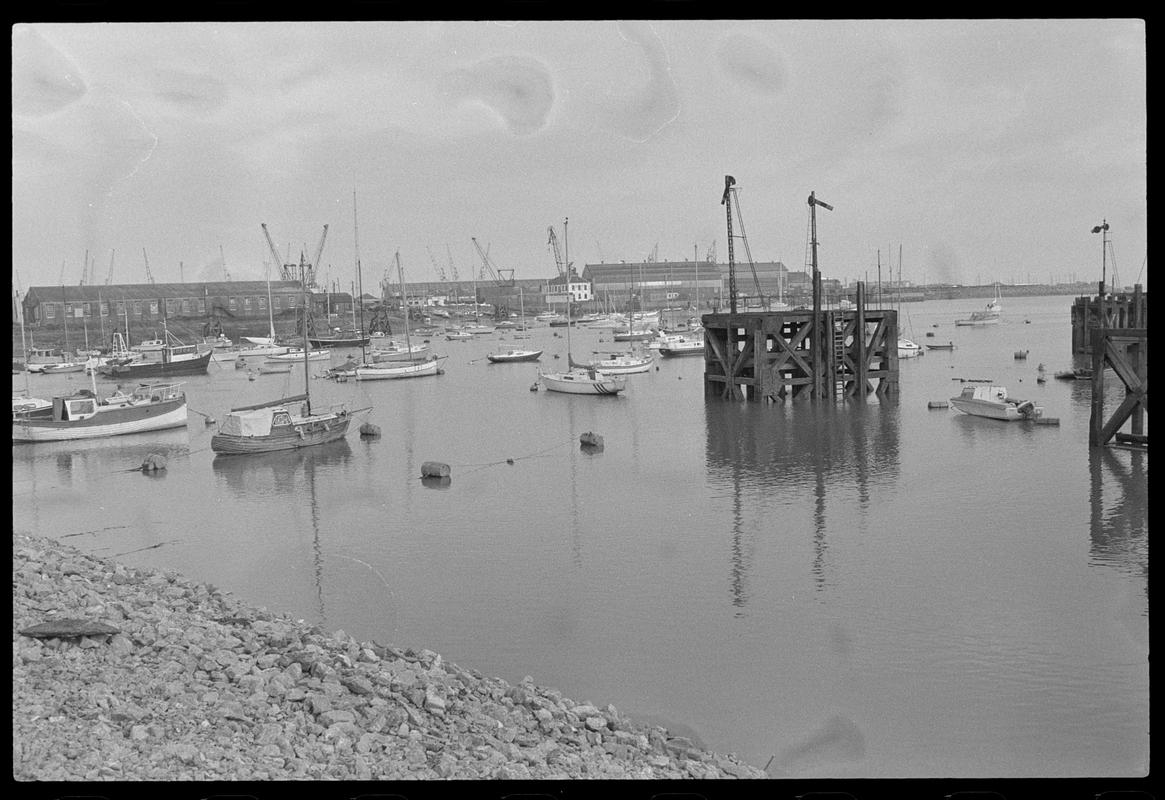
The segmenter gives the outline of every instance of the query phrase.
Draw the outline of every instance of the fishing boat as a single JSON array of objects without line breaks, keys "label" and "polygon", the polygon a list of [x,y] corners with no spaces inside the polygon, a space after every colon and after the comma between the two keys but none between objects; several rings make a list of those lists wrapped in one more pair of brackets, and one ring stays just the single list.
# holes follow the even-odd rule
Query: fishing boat
[{"label": "fishing boat", "polygon": [[969,318],[961,319],[955,321],[956,326],[981,326],[997,324],[1000,322],[1002,311],[999,283],[995,283],[995,296],[986,306],[983,310],[972,312]]},{"label": "fishing boat", "polygon": [[1023,400],[1009,397],[1006,387],[995,385],[966,386],[959,395],[950,399],[951,406],[957,410],[970,415],[1007,421],[1036,419],[1043,415],[1044,409],[1030,400]]},{"label": "fishing boat", "polygon": [[138,379],[145,377],[152,377],[203,374],[207,372],[213,350],[209,349],[202,350],[196,345],[186,345],[166,330],[166,343],[159,352],[160,357],[117,359],[112,359],[105,365],[99,368],[100,373],[109,377]]},{"label": "fishing boat", "polygon": [[1091,380],[1093,375],[1092,369],[1088,368],[1074,368],[1069,370],[1060,371],[1054,372],[1054,378],[1061,380]]},{"label": "fishing boat", "polygon": [[262,375],[271,374],[289,374],[295,362],[285,361],[262,362],[258,367],[258,374]]},{"label": "fishing boat", "polygon": [[188,405],[180,383],[141,383],[129,395],[119,391],[105,398],[98,398],[95,383],[92,389],[82,389],[70,395],[53,397],[51,407],[13,414],[13,442],[37,442],[78,440],[153,431],[186,426]]},{"label": "fishing boat", "polygon": [[957,348],[951,341],[947,343],[927,343],[925,347],[929,350],[952,350]]},{"label": "fishing boat", "polygon": [[[430,356],[426,359],[410,361],[376,363],[359,365],[353,370],[355,379],[359,381],[412,378],[441,374],[440,362],[444,359]],[[412,352],[411,338],[406,301],[404,318],[405,344],[405,352]],[[403,271],[398,250],[395,254],[395,258],[403,299],[405,298],[405,283],[403,279]]]},{"label": "fishing boat", "polygon": [[[307,325],[305,318],[303,328],[303,344],[300,355],[304,364],[304,393],[266,402],[233,408],[225,418],[219,431],[211,437],[211,450],[219,456],[242,455],[295,449],[319,445],[345,438],[355,414],[371,409],[350,412],[345,408],[313,413],[310,394],[310,377],[308,367]],[[307,308],[306,281],[306,264],[301,256],[300,272],[303,307]]]},{"label": "fishing boat", "polygon": [[39,348],[33,347],[28,349],[25,361],[25,369],[31,373],[42,373],[47,365],[64,363],[66,360],[64,356],[58,349],[52,348]]},{"label": "fishing boat", "polygon": [[166,346],[166,340],[163,338],[155,338],[153,339],[144,340],[130,348],[132,351],[142,353],[159,352]]},{"label": "fishing boat", "polygon": [[543,350],[512,349],[506,352],[492,353],[486,355],[487,360],[493,363],[500,363],[523,362],[537,361],[542,356]]},{"label": "fishing boat", "polygon": [[[571,357],[571,333],[570,316],[571,312],[570,271],[569,266],[563,276],[566,282],[567,297],[566,310],[567,351],[569,368],[565,371],[545,372],[539,371],[539,381],[549,391],[562,393],[613,396],[625,389],[627,378],[623,375],[608,375],[593,369],[575,366]],[[569,265],[568,259],[565,263]]]},{"label": "fishing boat", "polygon": [[666,357],[701,356],[704,354],[704,341],[698,338],[688,339],[681,337],[679,340],[669,341],[660,345],[658,349],[661,356]]},{"label": "fishing boat", "polygon": [[467,331],[459,329],[454,330],[447,330],[446,335],[446,339],[449,341],[466,341],[471,340],[475,337],[473,334]]}]

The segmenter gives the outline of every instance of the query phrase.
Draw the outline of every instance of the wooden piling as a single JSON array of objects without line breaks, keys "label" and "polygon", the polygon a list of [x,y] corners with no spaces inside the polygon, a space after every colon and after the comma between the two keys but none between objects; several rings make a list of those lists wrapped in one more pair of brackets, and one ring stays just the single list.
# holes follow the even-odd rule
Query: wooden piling
[{"label": "wooden piling", "polygon": [[705,314],[702,319],[705,331],[705,398],[753,401],[808,397],[814,400],[862,398],[875,391],[880,396],[897,391],[898,377],[897,339],[898,331],[897,313],[890,309],[866,309],[864,283],[858,283],[856,308],[848,310],[832,309],[817,311],[806,309]]}]

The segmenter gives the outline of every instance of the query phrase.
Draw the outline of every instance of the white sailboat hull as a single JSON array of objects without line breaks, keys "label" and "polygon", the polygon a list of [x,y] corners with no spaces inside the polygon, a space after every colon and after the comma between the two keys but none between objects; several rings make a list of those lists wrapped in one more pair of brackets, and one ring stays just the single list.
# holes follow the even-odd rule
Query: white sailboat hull
[{"label": "white sailboat hull", "polygon": [[555,373],[540,373],[540,379],[548,391],[564,393],[590,395],[616,395],[626,388],[626,378],[622,376],[609,376],[599,372],[577,371]]},{"label": "white sailboat hull", "polygon": [[439,361],[433,360],[419,363],[393,364],[389,366],[387,361],[384,366],[372,365],[357,366],[354,371],[354,377],[359,381],[397,379],[435,375],[439,373]]}]

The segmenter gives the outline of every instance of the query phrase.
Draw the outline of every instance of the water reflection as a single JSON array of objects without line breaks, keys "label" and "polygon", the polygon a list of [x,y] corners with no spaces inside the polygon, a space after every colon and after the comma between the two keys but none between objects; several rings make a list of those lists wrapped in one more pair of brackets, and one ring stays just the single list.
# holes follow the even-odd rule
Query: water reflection
[{"label": "water reflection", "polygon": [[[750,529],[763,531],[780,522],[781,515],[775,512],[769,521],[766,501],[791,502],[812,498],[813,549],[812,576],[818,590],[826,587],[830,497],[845,507],[845,493],[856,493],[859,528],[869,508],[871,483],[894,483],[900,475],[899,440],[899,408],[890,398],[877,404],[863,403],[841,406],[830,404],[751,404],[710,402],[705,405],[705,462],[710,482],[728,484],[731,498],[732,537],[729,549],[731,603],[740,610],[748,603],[747,576],[754,544],[746,535],[746,521],[755,520]],[[840,519],[853,518],[848,510]]]},{"label": "water reflection", "polygon": [[[286,505],[284,509],[294,511],[296,506],[306,502],[306,508],[312,531],[312,566],[317,609],[321,622],[327,619],[323,587],[324,558],[320,534],[321,516],[317,490],[317,472],[325,478],[351,459],[352,451],[346,438],[318,446],[287,451],[241,456],[218,456],[211,461],[213,473],[237,497],[252,500],[276,496]],[[297,476],[302,470],[302,478]]]},{"label": "water reflection", "polygon": [[1121,450],[1109,446],[1089,449],[1090,493],[1090,553],[1093,560],[1145,578],[1147,592],[1148,560],[1148,488],[1147,453]]}]

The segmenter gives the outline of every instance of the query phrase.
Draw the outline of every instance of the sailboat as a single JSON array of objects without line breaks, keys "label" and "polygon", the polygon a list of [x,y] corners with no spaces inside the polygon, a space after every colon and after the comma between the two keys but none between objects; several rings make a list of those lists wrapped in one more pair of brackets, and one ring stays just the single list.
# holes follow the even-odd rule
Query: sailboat
[{"label": "sailboat", "polygon": [[[256,346],[258,350],[244,349],[239,351],[239,355],[273,355],[287,352],[287,348],[278,345],[273,320],[273,308],[270,281],[270,265],[267,269],[267,283],[269,322],[269,333],[267,337],[242,337],[244,341]],[[267,351],[261,348],[275,348],[275,350],[267,349]]]},{"label": "sailboat", "polygon": [[[901,327],[897,342],[897,350],[898,358],[911,358],[920,356],[925,352],[922,347],[911,339],[901,333]],[[901,320],[901,289],[902,285],[901,270],[901,246],[900,244],[898,272],[898,316]]]},{"label": "sailboat", "polygon": [[[14,415],[19,412],[27,412],[41,410],[52,407],[52,399],[32,397],[28,376],[30,370],[22,369],[24,376],[25,387],[22,394],[13,394],[12,401],[12,410]],[[19,309],[21,328],[21,351],[27,353],[27,347],[25,337],[24,315],[20,303],[20,294],[17,290],[15,294],[16,299],[15,308]]]},{"label": "sailboat", "polygon": [[39,370],[45,374],[72,372],[79,372],[85,370],[85,361],[75,359],[69,351],[68,340],[67,314],[65,310],[67,306],[67,296],[62,285],[62,321],[64,337],[64,346],[62,350],[62,360],[56,363],[46,364]]},{"label": "sailboat", "polygon": [[[567,296],[566,305],[566,332],[568,363],[569,367],[567,371],[547,372],[539,371],[539,379],[548,391],[575,394],[606,395],[616,395],[625,389],[627,378],[622,375],[609,375],[592,368],[575,365],[571,356],[571,306],[573,297],[570,286],[571,267],[567,256],[565,263],[564,277]],[[566,239],[564,234],[564,248]]]},{"label": "sailboat", "polygon": [[[218,432],[211,437],[211,450],[220,455],[238,455],[288,450],[318,445],[345,438],[354,415],[371,409],[362,409],[350,413],[346,408],[314,414],[311,406],[306,313],[308,306],[305,263],[301,257],[300,272],[305,317],[303,328],[304,390],[302,394],[285,397],[262,403],[232,408]],[[302,400],[302,406],[294,406]]]},{"label": "sailboat", "polygon": [[[537,361],[544,351],[518,348],[514,348],[506,352],[489,353],[485,358],[492,363],[503,363]],[[524,297],[520,287],[520,298],[522,326],[523,331],[525,327],[524,316]],[[514,338],[530,338],[530,334],[523,332],[513,333]]]},{"label": "sailboat", "polygon": [[[354,370],[354,377],[359,381],[417,377],[440,374],[440,358],[429,358],[423,360],[403,362],[379,362],[357,366]],[[409,327],[409,314],[399,250],[394,254],[402,293],[402,307],[404,314],[404,326],[407,352],[413,352]]]},{"label": "sailboat", "polygon": [[995,296],[986,306],[983,310],[972,312],[969,318],[956,320],[955,326],[982,326],[996,324],[1000,322],[1002,311],[999,283],[995,282]]}]

